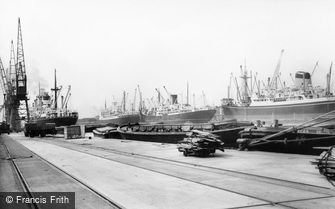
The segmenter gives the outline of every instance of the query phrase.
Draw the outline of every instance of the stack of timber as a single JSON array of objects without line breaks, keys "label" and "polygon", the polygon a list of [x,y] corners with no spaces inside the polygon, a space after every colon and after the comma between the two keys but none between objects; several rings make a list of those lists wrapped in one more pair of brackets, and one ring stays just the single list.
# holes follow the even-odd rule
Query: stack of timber
[{"label": "stack of timber", "polygon": [[222,151],[223,153],[224,151],[224,143],[218,139],[220,137],[216,135],[206,132],[195,130],[193,130],[187,134],[188,137],[178,143],[177,148],[179,152],[183,152],[184,156],[194,155],[197,156],[206,157],[210,155],[215,153],[217,149]]},{"label": "stack of timber", "polygon": [[311,163],[315,165],[319,170],[320,174],[324,175],[332,180],[335,180],[335,146],[333,146],[328,149],[328,150],[323,152],[320,156],[313,161]]},{"label": "stack of timber", "polygon": [[331,111],[331,112],[324,114],[313,119],[305,122],[296,126],[284,127],[277,126],[273,127],[257,127],[245,129],[245,130],[240,132],[240,137],[237,141],[241,150],[247,149],[262,150],[280,152],[294,153],[305,154],[320,154],[320,150],[314,149],[312,148],[321,146],[326,147],[330,146],[335,145],[335,130],[322,127],[322,124],[329,124],[329,122],[335,120],[335,111]]}]

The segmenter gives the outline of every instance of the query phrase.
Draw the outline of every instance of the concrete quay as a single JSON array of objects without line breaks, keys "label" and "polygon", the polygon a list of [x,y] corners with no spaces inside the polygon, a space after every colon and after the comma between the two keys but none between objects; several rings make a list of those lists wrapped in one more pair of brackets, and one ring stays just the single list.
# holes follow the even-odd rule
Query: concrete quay
[{"label": "concrete quay", "polygon": [[[83,139],[65,140],[61,138],[27,138],[19,134],[12,134],[8,136],[0,136],[18,143],[28,149],[35,155],[69,175],[74,178],[91,188],[102,196],[126,208],[256,208],[334,208],[335,202],[335,188],[308,162],[316,156],[258,152],[242,152],[234,150],[218,151],[214,157],[203,158],[195,157],[185,157],[177,151],[176,145],[113,139],[87,138]],[[27,163],[26,167],[40,168],[40,165],[31,165]],[[3,175],[1,181],[9,179],[9,175]],[[62,191],[71,191],[71,187],[64,187]],[[54,183],[50,182],[51,188]],[[85,206],[81,208],[89,208]]]}]

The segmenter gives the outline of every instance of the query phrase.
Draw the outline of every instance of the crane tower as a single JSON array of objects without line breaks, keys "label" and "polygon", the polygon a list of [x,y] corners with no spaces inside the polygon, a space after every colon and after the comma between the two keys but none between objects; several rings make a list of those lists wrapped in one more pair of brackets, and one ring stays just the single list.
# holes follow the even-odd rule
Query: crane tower
[{"label": "crane tower", "polygon": [[19,17],[18,22],[17,47],[17,53],[15,58],[14,48],[12,42],[11,49],[11,54],[9,70],[6,72],[2,64],[0,65],[1,77],[1,85],[3,92],[4,96],[4,100],[5,120],[9,124],[11,129],[15,131],[21,131],[21,120],[29,120],[28,98],[27,95],[27,78],[25,64],[23,45],[21,26],[20,19]]}]

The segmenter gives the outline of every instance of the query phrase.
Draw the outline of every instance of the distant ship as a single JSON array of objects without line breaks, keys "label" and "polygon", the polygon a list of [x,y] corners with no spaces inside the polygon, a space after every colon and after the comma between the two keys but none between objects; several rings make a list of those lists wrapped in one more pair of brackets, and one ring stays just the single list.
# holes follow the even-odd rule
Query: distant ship
[{"label": "distant ship", "polygon": [[76,124],[78,117],[78,112],[69,110],[67,106],[69,99],[71,95],[70,91],[72,86],[69,86],[67,93],[65,97],[61,96],[62,101],[60,106],[58,106],[57,98],[61,89],[57,87],[56,70],[55,71],[55,85],[53,89],[51,89],[54,93],[54,98],[51,97],[48,92],[43,89],[39,88],[39,94],[34,101],[32,105],[29,109],[30,115],[30,122],[41,123],[55,123],[57,127],[60,126],[68,126]]},{"label": "distant ship", "polygon": [[124,125],[128,124],[139,123],[140,119],[140,116],[138,112],[128,113],[123,113],[111,112],[103,111],[105,112],[101,114],[104,115],[99,118],[99,122],[100,122],[117,125]]},{"label": "distant ship", "polygon": [[[312,84],[312,77],[309,72],[301,71],[296,71],[293,87],[286,87],[285,82],[281,83],[279,77],[279,70],[280,60],[272,80],[268,79],[268,85],[263,89],[260,88],[260,82],[256,82],[253,84],[257,86],[257,91],[252,92],[252,85],[247,79],[253,76],[248,76],[246,69],[241,77],[243,82],[241,92],[238,91],[239,99],[235,100],[229,97],[222,100],[222,109],[225,119],[235,119],[240,120],[255,121],[259,120],[272,123],[276,119],[286,124],[297,124],[314,118],[322,114],[335,110],[335,98],[333,94],[330,90],[331,71],[332,65],[331,65],[329,73],[327,75],[327,88],[315,87]],[[278,84],[282,84],[280,88]]]},{"label": "distant ship", "polygon": [[126,92],[123,92],[123,98],[121,103],[118,107],[117,102],[113,102],[113,106],[111,107],[107,107],[106,103],[105,105],[105,109],[101,111],[101,113],[99,117],[99,122],[116,125],[122,125],[138,123],[140,122],[140,116],[139,111],[135,111],[133,107],[132,111],[127,111],[126,108]]},{"label": "distant ship", "polygon": [[157,107],[145,112],[140,110],[141,118],[141,122],[146,123],[158,123],[171,124],[194,123],[206,123],[210,121],[214,116],[217,110],[208,108],[206,109],[196,109],[188,104],[179,104],[177,99],[177,95],[171,93],[170,98],[171,100],[166,104],[162,104]]}]

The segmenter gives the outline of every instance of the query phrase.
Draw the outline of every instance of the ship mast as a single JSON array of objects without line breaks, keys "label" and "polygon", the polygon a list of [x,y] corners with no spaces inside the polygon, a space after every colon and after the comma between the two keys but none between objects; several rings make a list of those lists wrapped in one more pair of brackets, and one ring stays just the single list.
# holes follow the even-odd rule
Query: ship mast
[{"label": "ship mast", "polygon": [[187,107],[189,104],[189,83],[187,81]]},{"label": "ship mast", "polygon": [[54,91],[54,96],[55,96],[54,100],[55,98],[54,104],[54,108],[57,109],[57,92],[60,91],[60,88],[57,87],[57,83],[56,72],[56,68],[54,71],[54,79],[55,77],[54,84],[54,88],[50,90],[53,91]]},{"label": "ship mast", "polygon": [[123,95],[123,99],[122,110],[124,114],[126,111],[126,93],[124,90]]},{"label": "ship mast", "polygon": [[329,68],[329,73],[327,75],[327,82],[326,95],[330,95],[330,90],[331,76],[332,67],[333,63],[331,61],[330,70]]},{"label": "ship mast", "polygon": [[240,101],[244,104],[248,104],[249,102],[248,84],[248,78],[251,78],[248,75],[247,68],[246,70],[246,65],[245,63],[245,68],[243,72],[242,66],[240,66],[242,74],[242,76],[240,77],[242,80],[243,89],[242,96],[242,101]]}]

